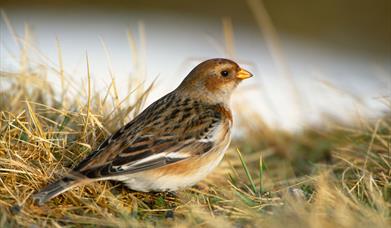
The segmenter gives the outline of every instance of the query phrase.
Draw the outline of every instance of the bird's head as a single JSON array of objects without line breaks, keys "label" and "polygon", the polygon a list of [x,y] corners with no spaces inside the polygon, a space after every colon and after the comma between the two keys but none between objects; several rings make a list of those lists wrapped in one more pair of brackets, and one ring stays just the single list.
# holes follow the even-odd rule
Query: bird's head
[{"label": "bird's head", "polygon": [[198,98],[211,103],[228,103],[233,91],[242,80],[252,77],[252,74],[246,70],[242,69],[238,64],[231,60],[220,58],[210,59],[203,62],[196,66],[186,77],[176,90],[181,93]]}]

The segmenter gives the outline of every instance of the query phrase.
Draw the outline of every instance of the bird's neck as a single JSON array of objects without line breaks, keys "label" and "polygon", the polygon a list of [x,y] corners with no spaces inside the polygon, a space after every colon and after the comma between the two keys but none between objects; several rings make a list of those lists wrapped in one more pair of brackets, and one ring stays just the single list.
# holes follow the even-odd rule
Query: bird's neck
[{"label": "bird's neck", "polygon": [[205,104],[213,105],[217,105],[218,104],[228,108],[230,107],[230,100],[231,94],[226,93],[222,92],[216,92],[212,93],[208,91],[204,91],[201,93],[198,92],[193,90],[185,90],[181,88],[176,90],[176,93],[180,94],[181,96],[190,98],[194,100],[197,100]]}]

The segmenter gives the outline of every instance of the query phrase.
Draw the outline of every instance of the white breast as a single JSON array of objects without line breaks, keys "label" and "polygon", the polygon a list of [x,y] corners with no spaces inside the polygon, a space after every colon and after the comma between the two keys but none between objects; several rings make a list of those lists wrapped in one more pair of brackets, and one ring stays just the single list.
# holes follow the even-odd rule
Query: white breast
[{"label": "white breast", "polygon": [[167,175],[161,176],[157,178],[153,176],[145,175],[145,172],[136,173],[126,177],[121,180],[131,189],[138,191],[146,192],[153,191],[174,191],[188,187],[194,185],[206,177],[221,161],[229,145],[228,142],[225,148],[221,149],[217,157],[199,168],[197,172],[195,172],[191,175],[187,176],[181,175]]},{"label": "white breast", "polygon": [[226,130],[231,128],[231,121],[221,124],[214,129],[215,130],[211,137],[207,137],[201,140],[208,140],[215,142],[220,142],[212,150],[200,157],[188,158],[191,159],[196,159],[204,165],[198,166],[198,170],[189,174],[185,174],[181,173],[169,175],[151,175],[152,170],[133,174],[117,178],[117,180],[124,182],[128,187],[134,190],[146,192],[153,191],[173,191],[194,185],[195,184],[206,177],[221,161],[230,143],[230,132]]}]

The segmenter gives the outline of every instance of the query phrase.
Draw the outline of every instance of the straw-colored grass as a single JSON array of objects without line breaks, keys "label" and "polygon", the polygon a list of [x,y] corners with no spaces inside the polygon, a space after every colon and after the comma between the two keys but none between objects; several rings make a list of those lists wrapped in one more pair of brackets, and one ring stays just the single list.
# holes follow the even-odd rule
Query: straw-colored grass
[{"label": "straw-colored grass", "polygon": [[[131,81],[128,95],[120,98],[111,66],[109,71],[112,81],[105,92],[96,92],[93,87],[87,58],[85,83],[81,86],[72,82],[63,68],[60,43],[58,41],[59,64],[29,65],[28,51],[29,47],[28,30],[23,40],[17,37],[3,14],[6,23],[21,51],[20,70],[12,72],[0,72],[0,227],[14,227],[18,226],[39,227],[81,226],[134,227],[156,226],[251,227],[390,227],[391,167],[391,119],[389,114],[375,121],[361,119],[358,126],[347,126],[332,120],[327,127],[308,127],[297,133],[291,133],[269,128],[257,113],[241,113],[241,107],[234,107],[240,118],[242,137],[234,139],[221,165],[205,180],[194,187],[173,194],[163,193],[141,193],[130,190],[119,183],[104,181],[75,188],[53,199],[41,207],[34,205],[31,199],[32,194],[58,177],[66,173],[113,132],[136,115],[143,109],[145,100],[154,86]],[[227,54],[234,55],[232,23],[228,17],[223,22]],[[142,75],[145,70],[136,56],[139,56],[133,35],[128,33],[129,43],[135,54],[133,63],[137,75]],[[271,34],[269,41],[276,58],[284,66],[278,46]],[[60,82],[60,88],[54,88],[46,75],[48,71],[55,74]],[[271,26],[261,17],[256,20],[266,28]],[[253,1],[247,1],[255,7],[263,7]],[[140,22],[140,35],[144,27]],[[289,72],[281,71],[289,77]]]},{"label": "straw-colored grass", "polygon": [[[142,104],[152,87],[139,87],[123,101],[117,99],[113,92],[113,84],[109,89],[108,95],[103,97],[91,88],[91,83],[87,82],[84,88],[57,93],[43,75],[25,70],[18,73],[1,72],[2,85],[0,95],[0,227],[34,225],[56,227],[64,225],[121,226],[153,226],[157,225],[178,226],[198,225],[209,227],[233,226],[260,227],[280,227],[288,225],[292,227],[387,227],[390,223],[391,117],[387,116],[374,122],[362,121],[362,125],[342,128],[340,123],[326,129],[309,128],[295,134],[269,129],[258,115],[246,115],[246,119],[251,118],[251,125],[241,120],[244,136],[233,141],[225,159],[216,171],[196,187],[181,191],[176,195],[161,193],[142,193],[131,191],[119,183],[109,182],[99,182],[76,188],[57,197],[42,207],[35,206],[31,200],[31,195],[52,180],[64,174],[98,145],[103,139],[142,109]],[[83,91],[78,94],[74,91]]]}]

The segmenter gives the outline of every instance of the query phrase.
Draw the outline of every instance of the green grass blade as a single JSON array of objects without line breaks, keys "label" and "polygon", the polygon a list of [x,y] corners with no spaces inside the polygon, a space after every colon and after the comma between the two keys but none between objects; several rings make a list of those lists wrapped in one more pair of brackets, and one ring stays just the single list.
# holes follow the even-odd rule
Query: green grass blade
[{"label": "green grass blade", "polygon": [[254,194],[256,194],[257,191],[256,188],[255,184],[251,175],[247,166],[239,149],[237,147],[237,152],[241,161],[241,163],[245,171],[246,175],[249,180],[251,185],[251,189],[252,189]]}]

